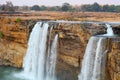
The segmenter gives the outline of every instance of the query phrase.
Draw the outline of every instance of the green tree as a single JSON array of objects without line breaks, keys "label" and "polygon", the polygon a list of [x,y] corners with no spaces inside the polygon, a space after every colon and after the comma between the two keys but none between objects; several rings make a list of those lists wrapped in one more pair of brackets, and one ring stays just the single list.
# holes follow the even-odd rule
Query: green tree
[{"label": "green tree", "polygon": [[4,11],[5,9],[5,5],[1,5],[0,8],[1,11]]},{"label": "green tree", "polygon": [[109,5],[104,5],[102,9],[102,11],[107,12],[108,12],[110,8],[109,9]]},{"label": "green tree", "polygon": [[115,7],[116,9],[115,5],[111,5],[110,4],[109,9],[110,7],[109,12],[115,12]]},{"label": "green tree", "polygon": [[116,12],[116,6],[114,5],[104,5],[102,9],[102,11],[107,12]]},{"label": "green tree", "polygon": [[69,11],[71,9],[71,5],[68,3],[63,3],[62,7],[61,8],[62,11]]},{"label": "green tree", "polygon": [[92,6],[88,4],[89,5],[82,5],[81,10],[82,11],[93,11],[93,10]]},{"label": "green tree", "polygon": [[116,12],[120,12],[120,5],[116,6],[115,10]]},{"label": "green tree", "polygon": [[39,8],[43,11],[47,10],[47,7],[43,5]]},{"label": "green tree", "polygon": [[39,11],[40,9],[41,8],[37,5],[35,5],[31,7],[31,10]]},{"label": "green tree", "polygon": [[50,10],[53,11],[60,11],[61,9],[61,7],[57,6],[53,6],[53,8],[52,6]]},{"label": "green tree", "polygon": [[101,11],[101,6],[97,3],[95,2],[92,6],[93,11],[97,12]]}]

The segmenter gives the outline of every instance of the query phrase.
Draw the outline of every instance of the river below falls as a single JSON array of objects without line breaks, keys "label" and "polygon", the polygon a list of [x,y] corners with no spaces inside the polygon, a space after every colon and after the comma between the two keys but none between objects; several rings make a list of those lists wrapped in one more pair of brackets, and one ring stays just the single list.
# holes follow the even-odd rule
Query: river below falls
[{"label": "river below falls", "polygon": [[8,67],[4,66],[0,66],[0,80],[29,80],[27,79],[23,79],[23,77],[18,77],[20,72],[23,70],[21,69],[19,69],[14,67],[10,67],[6,66]]}]

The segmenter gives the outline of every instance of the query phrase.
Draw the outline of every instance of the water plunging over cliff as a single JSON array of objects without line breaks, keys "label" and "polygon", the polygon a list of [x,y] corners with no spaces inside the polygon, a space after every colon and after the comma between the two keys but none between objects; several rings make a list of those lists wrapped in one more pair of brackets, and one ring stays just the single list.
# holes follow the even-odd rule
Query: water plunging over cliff
[{"label": "water plunging over cliff", "polygon": [[[105,38],[101,37],[103,38],[93,37],[91,37],[89,41],[85,52],[84,59],[83,58],[81,73],[79,75],[79,80],[101,80],[99,79],[103,78],[104,75],[101,74],[105,74],[101,72],[104,70],[104,65],[102,64],[106,64],[105,63],[106,62],[101,60],[106,60],[103,58],[107,56],[106,55],[107,50],[105,50],[106,48],[105,49],[104,44]],[[105,62],[103,63],[101,62]]]},{"label": "water plunging over cliff", "polygon": [[[47,77],[50,77],[55,78],[55,68],[57,53],[57,41],[58,35],[56,35],[54,40],[53,41],[52,46],[48,45],[50,55],[49,53],[49,55],[50,59],[46,59],[47,46],[46,43],[47,43],[47,39],[48,27],[49,27],[48,23],[41,24],[43,23],[41,22],[37,22],[32,31],[29,39],[27,52],[25,57],[24,60],[23,66],[24,70],[24,74],[26,78],[32,77],[29,79],[36,80],[47,80],[46,76]],[[48,68],[49,71],[46,70],[46,65],[47,66],[49,66],[49,70]],[[45,63],[50,63],[49,65]],[[52,29],[51,29],[50,33],[51,33]],[[50,36],[52,35],[48,35]],[[46,71],[46,74],[45,72]]]},{"label": "water plunging over cliff", "polygon": [[108,44],[106,43],[108,42],[104,41],[108,39],[106,37],[102,37],[105,36],[113,36],[114,34],[111,27],[109,26],[111,25],[106,24],[107,28],[107,34],[104,34],[103,36],[99,37],[101,36],[97,37],[91,37],[87,45],[87,46],[84,57],[82,63],[81,73],[80,73],[78,77],[79,79],[80,80],[105,80],[105,70],[106,54],[108,50],[106,49],[108,49],[106,45]]},{"label": "water plunging over cliff", "polygon": [[[46,67],[47,68],[46,71],[47,75],[46,73],[46,80],[56,80],[55,73],[56,60],[57,56],[57,45],[58,35],[56,35],[54,39],[52,44],[50,53],[47,58],[47,62]],[[50,46],[49,45],[49,47],[50,47]]]}]

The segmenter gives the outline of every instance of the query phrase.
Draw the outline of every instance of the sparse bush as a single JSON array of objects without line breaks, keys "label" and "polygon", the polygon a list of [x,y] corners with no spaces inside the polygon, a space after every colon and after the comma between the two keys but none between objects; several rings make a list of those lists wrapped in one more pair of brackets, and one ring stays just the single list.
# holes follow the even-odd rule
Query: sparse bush
[{"label": "sparse bush", "polygon": [[0,31],[0,37],[1,39],[4,35],[3,32]]},{"label": "sparse bush", "polygon": [[21,18],[17,18],[16,21],[18,23],[20,23],[22,21]]}]

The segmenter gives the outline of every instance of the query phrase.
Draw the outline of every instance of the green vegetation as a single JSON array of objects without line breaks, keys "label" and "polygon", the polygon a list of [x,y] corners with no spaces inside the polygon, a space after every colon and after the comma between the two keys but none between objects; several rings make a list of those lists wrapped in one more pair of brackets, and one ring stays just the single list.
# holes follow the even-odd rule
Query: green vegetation
[{"label": "green vegetation", "polygon": [[56,6],[48,7],[43,5],[43,6],[34,5],[31,9],[32,10],[43,11],[47,11],[45,10],[50,11],[66,11],[64,12],[68,11],[72,12],[71,11],[73,12],[74,11],[82,11],[86,12],[84,11],[91,12],[120,12],[120,5],[103,5],[103,6],[95,2],[94,4],[88,4],[77,6],[73,6],[68,3],[63,3],[63,5],[61,6]]},{"label": "green vegetation", "polygon": [[76,11],[81,11],[86,12],[84,11],[91,12],[120,12],[120,5],[111,5],[105,4],[107,5],[101,5],[95,2],[94,4],[87,4],[75,6],[71,5],[68,3],[63,3],[62,6],[49,6],[41,5],[43,6],[36,5],[29,7],[31,6],[13,6],[12,2],[8,1],[8,2],[5,3],[7,4],[0,5],[0,11],[23,11],[27,10],[30,11],[28,10],[42,11],[66,11],[64,12],[69,11],[73,11],[71,12]]},{"label": "green vegetation", "polygon": [[16,21],[18,23],[20,23],[22,21],[21,18],[17,18]]},{"label": "green vegetation", "polygon": [[68,3],[64,3],[61,8],[62,11],[70,11],[72,8],[72,6]]},{"label": "green vegetation", "polygon": [[42,11],[47,9],[47,7],[43,5],[43,6],[40,7],[40,11],[41,9]]},{"label": "green vegetation", "polygon": [[120,5],[114,6],[116,5],[104,5],[102,6],[97,3],[95,3],[91,5],[83,5],[81,8],[82,11],[97,12],[120,12]]},{"label": "green vegetation", "polygon": [[4,11],[13,12],[15,11],[15,9],[12,3],[13,2],[7,1],[6,0],[6,4],[0,5],[0,10]]},{"label": "green vegetation", "polygon": [[41,8],[37,5],[33,5],[35,6],[31,7],[31,10],[39,11],[40,9]]},{"label": "green vegetation", "polygon": [[0,31],[0,37],[1,39],[4,35],[3,32]]}]

